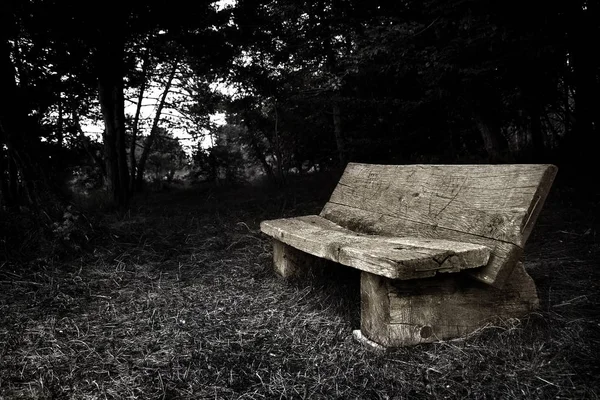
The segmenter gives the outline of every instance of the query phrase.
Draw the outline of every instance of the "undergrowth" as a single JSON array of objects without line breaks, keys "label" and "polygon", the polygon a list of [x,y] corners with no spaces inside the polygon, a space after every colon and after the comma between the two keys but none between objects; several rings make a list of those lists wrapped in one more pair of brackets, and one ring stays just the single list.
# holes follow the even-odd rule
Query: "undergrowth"
[{"label": "undergrowth", "polygon": [[194,399],[333,398],[381,399],[432,398],[598,398],[600,393],[598,349],[600,345],[598,242],[585,211],[566,207],[564,197],[551,196],[526,249],[525,266],[537,282],[542,308],[525,319],[502,321],[484,328],[464,339],[381,352],[367,348],[352,340],[352,330],[359,328],[359,293],[357,273],[342,269],[311,279],[283,281],[272,274],[270,241],[259,232],[260,220],[319,212],[331,191],[333,181],[315,182],[308,180],[279,191],[260,188],[210,188],[162,193],[139,199],[125,217],[107,213],[95,216],[94,230],[87,247],[66,258],[45,258],[43,254],[25,261],[6,259],[0,266],[0,398],[151,399],[184,398]]}]

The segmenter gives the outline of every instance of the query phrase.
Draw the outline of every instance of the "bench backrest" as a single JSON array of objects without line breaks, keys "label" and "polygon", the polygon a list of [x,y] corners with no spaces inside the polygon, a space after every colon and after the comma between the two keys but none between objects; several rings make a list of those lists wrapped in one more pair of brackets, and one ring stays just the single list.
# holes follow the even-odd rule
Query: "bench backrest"
[{"label": "bench backrest", "polygon": [[349,163],[329,201],[321,212],[321,216],[349,229],[363,233],[400,236],[411,236],[454,240],[486,245],[492,249],[492,256],[487,266],[473,274],[477,279],[495,286],[502,286],[519,259],[558,169],[551,165],[378,165]]}]

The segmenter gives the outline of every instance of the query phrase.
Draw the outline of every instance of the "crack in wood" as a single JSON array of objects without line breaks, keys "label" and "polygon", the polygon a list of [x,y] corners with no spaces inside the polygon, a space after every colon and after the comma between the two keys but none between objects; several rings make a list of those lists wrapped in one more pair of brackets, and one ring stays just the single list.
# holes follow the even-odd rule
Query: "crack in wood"
[{"label": "crack in wood", "polygon": [[436,256],[432,257],[433,261],[435,261],[440,267],[451,257],[457,254],[453,252],[448,252],[444,257],[442,260],[438,260],[438,256]]},{"label": "crack in wood", "polygon": [[452,197],[448,203],[435,215],[436,218],[439,217],[440,214],[455,200],[461,191],[462,187],[460,187],[456,194]]},{"label": "crack in wood", "polygon": [[[444,226],[436,225],[400,216],[387,214],[388,213],[375,213],[371,211],[365,210],[358,207],[341,203],[335,202],[330,200],[328,203],[333,204],[340,206],[345,207],[356,209],[364,212],[368,212],[372,214],[379,214],[377,220],[381,220],[386,217],[392,218],[409,222],[425,226],[440,228],[450,231],[472,236],[496,241],[508,244],[513,245],[521,249],[524,247],[512,242],[497,238],[474,233],[470,232],[466,232]],[[365,225],[363,224],[357,224],[360,225]]]}]

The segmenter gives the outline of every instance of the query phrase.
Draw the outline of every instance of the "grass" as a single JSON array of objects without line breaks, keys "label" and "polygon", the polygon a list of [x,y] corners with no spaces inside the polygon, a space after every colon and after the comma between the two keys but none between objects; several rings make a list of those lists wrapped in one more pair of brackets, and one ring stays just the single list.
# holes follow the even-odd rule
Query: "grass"
[{"label": "grass", "polygon": [[600,398],[600,272],[597,268],[600,252],[592,209],[571,204],[569,192],[558,188],[550,197],[526,250],[525,265],[538,285],[542,308],[526,318],[488,326],[464,339],[383,352],[370,350],[352,340],[352,330],[359,327],[359,300],[358,276],[354,271],[336,272],[312,279],[286,281],[276,278],[270,270],[271,249],[269,240],[259,233],[258,224],[262,219],[319,212],[331,190],[332,180],[317,182],[308,180],[279,191],[256,188],[220,189],[210,188],[162,193],[141,199],[124,218],[105,213],[94,225],[87,252],[61,260],[40,255],[29,261],[9,260],[0,265],[0,398],[147,399],[194,399],[349,398],[372,399],[438,398]]}]

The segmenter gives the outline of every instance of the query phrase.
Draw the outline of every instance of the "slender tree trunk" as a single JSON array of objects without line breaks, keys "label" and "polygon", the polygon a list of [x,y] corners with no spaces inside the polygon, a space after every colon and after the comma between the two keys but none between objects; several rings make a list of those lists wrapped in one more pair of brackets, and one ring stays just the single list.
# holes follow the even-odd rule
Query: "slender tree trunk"
[{"label": "slender tree trunk", "polygon": [[583,184],[589,180],[589,172],[595,169],[595,160],[599,142],[600,106],[599,92],[600,88],[597,72],[600,67],[595,54],[591,49],[598,45],[600,32],[598,28],[598,21],[600,8],[596,1],[573,1],[571,5],[571,25],[568,33],[570,64],[572,68],[575,106],[574,113],[575,119],[574,132],[575,136],[571,141],[571,162],[586,170]]},{"label": "slender tree trunk", "polygon": [[0,189],[2,193],[1,204],[2,204],[8,207],[12,207],[18,205],[18,170],[11,151],[10,150],[6,151],[5,148],[6,142],[4,132],[0,128]]},{"label": "slender tree trunk", "polygon": [[58,113],[57,130],[57,140],[59,147],[62,147],[63,143],[64,134],[63,129],[63,108],[62,97],[62,93],[63,92],[59,93]]},{"label": "slender tree trunk", "polygon": [[[13,60],[20,62],[18,55],[11,57],[11,50],[8,40],[4,36],[3,27],[0,27],[0,86],[3,91],[0,97],[0,130],[3,141],[0,145],[6,146],[8,178],[7,183],[7,189],[10,199],[19,202],[23,199],[30,205],[37,209],[38,203],[38,191],[41,182],[47,186],[44,169],[36,167],[36,163],[41,162],[38,156],[39,146],[38,127],[28,120],[25,106],[20,99],[15,74]],[[18,196],[18,191],[22,187],[24,196]],[[21,86],[25,83],[21,81]],[[47,191],[48,187],[43,188]]]},{"label": "slender tree trunk", "polygon": [[255,133],[249,132],[248,133],[250,140],[250,148],[251,148],[255,158],[259,161],[264,171],[268,178],[272,182],[276,184],[277,180],[271,166],[267,161],[265,155],[260,146],[258,140]]},{"label": "slender tree trunk", "polygon": [[25,68],[23,64],[23,58],[21,54],[21,44],[18,39],[14,42],[13,53],[14,66],[17,72],[18,79],[20,87],[30,87],[29,81],[29,77]]},{"label": "slender tree trunk", "polygon": [[563,95],[564,117],[564,123],[563,128],[565,133],[571,132],[572,127],[572,121],[573,117],[572,113],[570,100],[571,96],[571,89],[567,81],[568,78],[563,77],[563,81],[564,91]]},{"label": "slender tree trunk", "polygon": [[14,204],[14,200],[10,192],[7,174],[7,165],[8,157],[4,149],[4,137],[0,131],[0,190],[1,194],[0,199],[0,204],[11,208]]},{"label": "slender tree trunk", "polygon": [[8,154],[8,191],[9,195],[15,203],[19,203],[19,185],[18,180],[19,172],[17,164],[15,160],[17,157],[14,151],[9,149]]},{"label": "slender tree trunk", "polygon": [[74,125],[77,132],[83,148],[92,163],[96,165],[100,170],[105,181],[105,184],[107,184],[107,178],[106,167],[105,163],[100,156],[95,153],[91,147],[90,139],[86,136],[81,126],[78,112],[76,108],[75,102],[72,106],[72,112],[71,110]]},{"label": "slender tree trunk", "polygon": [[[3,112],[0,108],[0,188],[1,194],[0,201],[0,205],[11,207],[15,205],[16,201],[10,190],[8,165],[10,158],[8,153],[5,149],[8,140],[7,133],[5,130],[5,120],[7,116],[3,114]],[[3,73],[7,72],[0,67],[0,73]],[[3,39],[0,35],[0,40],[4,40]],[[3,65],[10,66],[7,64],[3,63]],[[4,60],[0,60],[1,63]]]},{"label": "slender tree trunk", "polygon": [[[325,63],[327,68],[327,72],[333,76],[337,75],[339,71],[339,66],[335,51],[332,44],[333,38],[333,34],[329,28],[329,22],[326,16],[325,6],[323,1],[318,1],[318,11],[317,11],[320,22],[324,28],[324,37],[323,41],[325,57]],[[342,127],[342,118],[339,101],[339,89],[335,89],[331,99],[331,107],[333,118],[334,135],[338,156],[339,165],[341,169],[345,168],[347,162],[347,158],[345,140]]]},{"label": "slender tree trunk", "polygon": [[139,191],[143,185],[143,178],[146,161],[149,155],[158,130],[158,127],[163,109],[165,105],[167,96],[169,92],[177,70],[179,65],[178,59],[174,59],[170,73],[165,84],[165,88],[163,92],[155,114],[150,133],[137,166],[137,173],[136,186]]},{"label": "slender tree trunk", "polygon": [[0,94],[0,189],[2,192],[1,200],[3,205],[11,207],[16,205],[16,199],[11,189],[10,167],[9,163],[13,162],[8,146],[10,141],[9,137],[12,126],[10,119],[12,112],[11,108],[15,99],[17,89],[14,77],[14,66],[11,57],[11,49],[9,45],[8,27],[12,26],[12,10],[3,7],[3,11],[9,12],[0,12],[0,86],[2,89],[2,94]]},{"label": "slender tree trunk", "polygon": [[105,129],[103,134],[105,158],[108,188],[112,195],[114,203],[121,208],[125,208],[128,204],[129,198],[129,174],[126,155],[126,138],[125,125],[123,84],[124,64],[124,39],[117,34],[104,39],[98,48],[97,61],[99,100],[105,125]]},{"label": "slender tree trunk", "polygon": [[339,103],[336,99],[335,101],[334,99],[332,107],[333,118],[334,132],[340,167],[343,168],[346,166],[347,160],[345,147],[345,143],[343,135],[341,113]]},{"label": "slender tree trunk", "polygon": [[130,160],[131,175],[130,178],[130,192],[133,193],[135,186],[137,166],[136,163],[136,157],[135,153],[137,145],[137,138],[139,130],[139,123],[141,111],[147,83],[149,64],[149,51],[146,51],[142,61],[142,82],[140,86],[136,111],[133,122],[129,156]]},{"label": "slender tree trunk", "polygon": [[277,101],[275,99],[274,106],[275,119],[274,130],[274,147],[276,160],[277,172],[279,180],[281,184],[285,184],[285,177],[283,163],[283,159],[282,142],[279,135],[279,122],[277,105]]},{"label": "slender tree trunk", "polygon": [[495,162],[500,161],[507,146],[505,141],[498,129],[497,129],[480,115],[475,115],[475,121],[478,129],[481,135],[482,140],[490,161]]},{"label": "slender tree trunk", "polygon": [[208,157],[209,165],[209,178],[217,185],[219,184],[219,180],[218,167],[217,159],[214,153],[211,148],[211,152],[210,152]]},{"label": "slender tree trunk", "polygon": [[529,108],[530,124],[530,129],[532,141],[532,161],[539,161],[544,160],[545,156],[545,150],[543,133],[541,119],[541,108],[539,104],[534,104]]},{"label": "slender tree trunk", "polygon": [[5,141],[3,132],[0,129],[0,206],[3,205],[10,206],[11,200],[8,196],[8,183],[6,177],[6,160],[7,160],[4,148]]}]

